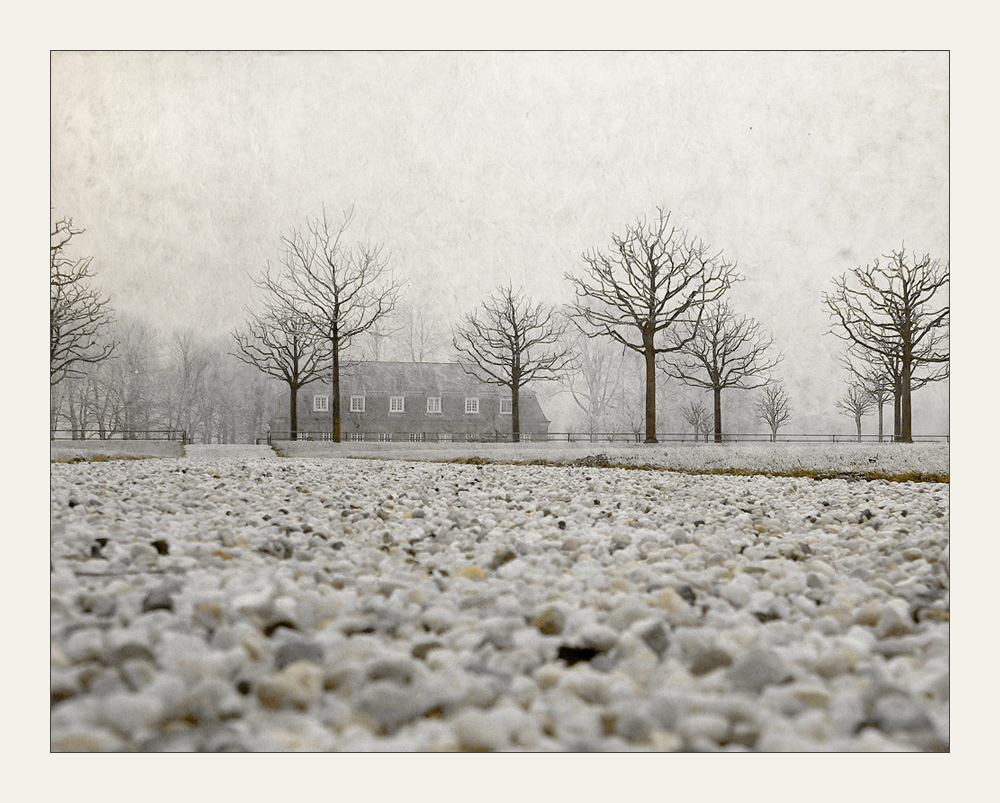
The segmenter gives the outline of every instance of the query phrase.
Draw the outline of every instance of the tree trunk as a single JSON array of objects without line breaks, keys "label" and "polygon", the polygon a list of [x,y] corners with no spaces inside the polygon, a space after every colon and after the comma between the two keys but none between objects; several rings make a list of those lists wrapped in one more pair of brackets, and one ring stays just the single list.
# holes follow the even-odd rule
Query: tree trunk
[{"label": "tree trunk", "polygon": [[69,395],[69,402],[68,406],[70,422],[71,435],[71,439],[75,440],[79,439],[78,434],[78,426],[76,408],[74,402],[72,391]]},{"label": "tree trunk", "polygon": [[516,443],[520,441],[519,408],[519,388],[515,381],[511,386],[512,394],[512,442]]},{"label": "tree trunk", "polygon": [[713,387],[714,407],[714,425],[715,443],[722,443],[722,420],[721,397],[721,388]]},{"label": "tree trunk", "polygon": [[911,386],[912,356],[905,348],[902,360],[902,388],[900,411],[901,424],[900,435],[900,441],[907,443],[912,443],[911,413]]},{"label": "tree trunk", "polygon": [[897,388],[894,393],[894,403],[893,440],[897,442],[901,439],[901,391]]},{"label": "tree trunk", "polygon": [[855,418],[856,422],[857,434],[857,440],[859,444],[861,442],[862,432],[861,416],[857,415]]},{"label": "tree trunk", "polygon": [[652,332],[643,334],[645,366],[645,443],[657,443],[656,432],[655,353]]},{"label": "tree trunk", "polygon": [[290,382],[290,397],[289,406],[290,426],[290,440],[294,441],[297,440],[298,423],[297,422],[297,399],[298,385]]},{"label": "tree trunk", "polygon": [[882,396],[880,396],[878,403],[878,435],[879,443],[881,443],[883,439],[883,405]]},{"label": "tree trunk", "polygon": [[340,381],[339,334],[335,327],[332,343],[332,371],[331,394],[332,424],[332,431],[331,435],[333,442],[339,443],[341,439]]}]

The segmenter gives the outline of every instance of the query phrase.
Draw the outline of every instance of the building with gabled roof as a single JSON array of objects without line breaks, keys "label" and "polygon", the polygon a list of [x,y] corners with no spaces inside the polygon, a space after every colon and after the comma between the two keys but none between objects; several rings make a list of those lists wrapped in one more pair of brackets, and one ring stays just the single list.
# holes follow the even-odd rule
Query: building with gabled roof
[{"label": "building with gabled roof", "polygon": [[[346,441],[508,441],[512,434],[512,400],[509,388],[482,382],[470,375],[457,363],[361,362],[341,368],[340,384],[341,406],[341,440]],[[303,439],[330,439],[332,430],[330,383],[313,382],[299,390],[297,396],[298,438]],[[547,440],[549,423],[533,391],[522,388],[519,395],[520,433],[522,440]],[[271,439],[289,439],[289,395],[286,391],[278,397],[271,425]]]}]

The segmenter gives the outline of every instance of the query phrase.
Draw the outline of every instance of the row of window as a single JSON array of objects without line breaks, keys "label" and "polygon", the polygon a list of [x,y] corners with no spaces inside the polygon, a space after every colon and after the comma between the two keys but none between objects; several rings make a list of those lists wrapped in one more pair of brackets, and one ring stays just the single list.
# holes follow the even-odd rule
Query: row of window
[{"label": "row of window", "polygon": [[[330,399],[328,395],[313,395],[313,412],[329,412]],[[389,402],[389,413],[405,413],[405,396],[391,396]],[[353,413],[365,413],[365,396],[351,396],[349,411]],[[426,401],[426,414],[441,414],[441,397],[428,397]],[[478,397],[465,397],[465,414],[478,414],[480,410]],[[512,398],[500,399],[500,414],[512,414]]]}]

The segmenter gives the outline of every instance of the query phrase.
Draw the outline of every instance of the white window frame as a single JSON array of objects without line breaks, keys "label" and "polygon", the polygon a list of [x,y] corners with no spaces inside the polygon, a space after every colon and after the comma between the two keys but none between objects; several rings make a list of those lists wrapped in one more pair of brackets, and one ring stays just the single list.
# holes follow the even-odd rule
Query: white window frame
[{"label": "white window frame", "polygon": [[441,397],[427,397],[427,405],[426,414],[441,414]]},{"label": "white window frame", "polygon": [[313,412],[330,412],[329,401],[329,395],[317,394],[313,396]]},{"label": "white window frame", "polygon": [[[350,398],[350,406],[349,411],[352,413],[365,413],[365,401],[366,397],[362,395],[358,396],[352,395]],[[360,401],[360,407],[358,404]]]},{"label": "white window frame", "polygon": [[453,437],[452,433],[439,433],[438,438],[438,442],[453,442]]},{"label": "white window frame", "polygon": [[378,433],[378,442],[391,442],[392,438],[391,433],[380,432],[382,433]]},{"label": "white window frame", "polygon": [[424,442],[424,433],[409,433],[409,442]]},{"label": "white window frame", "polygon": [[465,397],[465,414],[474,414],[478,415],[480,411],[480,401],[479,397]]},{"label": "white window frame", "polygon": [[513,402],[512,398],[500,398],[500,414],[507,415],[512,415],[513,406]]},{"label": "white window frame", "polygon": [[391,396],[389,402],[389,412],[393,414],[405,413],[405,396]]}]

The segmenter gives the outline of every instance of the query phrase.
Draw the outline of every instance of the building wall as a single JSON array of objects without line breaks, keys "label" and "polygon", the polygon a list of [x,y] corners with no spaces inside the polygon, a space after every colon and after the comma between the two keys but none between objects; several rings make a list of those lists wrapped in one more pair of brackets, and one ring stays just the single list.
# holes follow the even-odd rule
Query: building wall
[{"label": "building wall", "polygon": [[[474,386],[462,393],[441,391],[421,392],[365,392],[365,412],[350,413],[351,395],[362,395],[344,382],[341,391],[341,434],[343,440],[350,440],[353,435],[364,435],[366,440],[378,440],[380,436],[399,435],[394,440],[407,440],[411,433],[421,435],[423,440],[438,440],[441,434],[451,435],[453,440],[461,440],[462,435],[510,437],[512,427],[512,414],[500,412],[501,399],[510,399],[509,393],[488,385]],[[314,412],[314,396],[329,396],[330,388],[315,383],[300,390],[297,399],[299,432],[330,433],[332,428],[332,415],[330,411]],[[520,429],[522,436],[547,435],[549,424],[533,392],[522,390],[520,396]],[[272,432],[279,436],[289,431],[288,392],[279,398],[271,425]],[[441,397],[441,413],[427,413],[428,396]],[[401,395],[404,399],[404,412],[390,412],[390,397]],[[466,397],[478,397],[479,414],[465,413]]]}]

